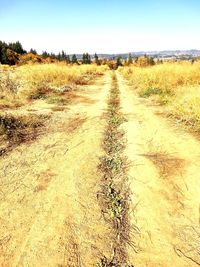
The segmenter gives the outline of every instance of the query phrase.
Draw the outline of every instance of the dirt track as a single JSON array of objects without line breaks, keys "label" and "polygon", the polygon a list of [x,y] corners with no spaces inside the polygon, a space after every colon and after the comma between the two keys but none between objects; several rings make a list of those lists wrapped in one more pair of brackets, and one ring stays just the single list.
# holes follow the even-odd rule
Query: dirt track
[{"label": "dirt track", "polygon": [[[101,177],[98,172],[99,157],[104,153],[101,145],[105,123],[102,116],[107,107],[107,99],[111,84],[111,75],[108,73],[94,85],[86,87],[82,94],[83,100],[69,106],[68,110],[61,112],[54,113],[46,134],[31,144],[23,144],[0,161],[0,197],[1,201],[0,216],[0,267],[19,267],[23,266],[38,267],[48,266],[73,267],[85,267],[96,266],[103,254],[109,258],[111,250],[109,239],[111,231],[110,226],[103,219],[97,197]],[[136,267],[194,267],[200,265],[198,250],[199,240],[199,207],[200,143],[193,137],[166,120],[155,114],[155,107],[147,106],[141,99],[137,98],[122,77],[118,74],[118,82],[121,93],[121,104],[123,113],[127,120],[123,125],[127,139],[126,154],[131,164],[129,171],[129,181],[132,194],[130,208],[131,239],[135,246],[128,249],[129,261]]]},{"label": "dirt track", "polygon": [[159,266],[166,267],[186,267],[198,266],[200,263],[199,215],[200,163],[199,165],[200,153],[200,143],[192,136],[156,114],[156,108],[134,95],[134,94],[119,75],[118,78],[121,90],[121,98],[123,111],[126,115],[128,120],[125,126],[128,141],[127,146],[127,155],[132,164],[129,174],[132,194],[132,207],[131,218],[132,226],[135,226],[132,237],[135,243],[137,253],[130,252],[131,261],[138,267],[146,266],[151,267]]}]

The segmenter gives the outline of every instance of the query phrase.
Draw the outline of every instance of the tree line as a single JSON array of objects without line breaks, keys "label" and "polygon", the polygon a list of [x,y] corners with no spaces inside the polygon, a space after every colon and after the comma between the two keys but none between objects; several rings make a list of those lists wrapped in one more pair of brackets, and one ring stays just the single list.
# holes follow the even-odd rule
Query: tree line
[{"label": "tree line", "polygon": [[[113,60],[103,59],[99,59],[98,55],[95,53],[92,60],[91,54],[90,56],[89,53],[83,53],[82,58],[78,59],[76,55],[74,54],[71,56],[66,54],[63,50],[57,54],[53,53],[48,53],[47,51],[43,51],[41,55],[39,55],[35,49],[31,48],[29,52],[28,53],[38,56],[42,57],[44,59],[51,58],[49,59],[56,60],[65,62],[68,64],[90,64],[93,62],[97,64],[98,65],[106,64],[112,69],[116,69],[121,66],[128,66],[134,63],[136,65],[142,67],[151,66],[156,64],[156,63],[153,58],[146,55],[139,57],[133,58],[132,54],[130,53],[129,52],[128,57],[127,59],[121,58],[119,55],[117,58],[113,58]],[[14,65],[18,63],[20,56],[21,55],[26,54],[27,52],[23,47],[21,43],[19,41],[11,43],[7,43],[2,41],[0,41],[0,63],[3,64]]]},{"label": "tree line", "polygon": [[26,50],[24,50],[20,42],[19,41],[12,43],[8,43],[1,41],[0,42],[0,62],[3,64],[7,64],[14,65],[13,59],[11,57],[11,51],[12,51],[17,54],[25,54],[26,52]]},{"label": "tree line", "polygon": [[[2,41],[0,41],[0,63],[3,64],[14,65],[16,64],[18,60],[20,55],[26,54],[27,52],[19,41],[11,43],[7,43]],[[45,59],[49,58],[55,60],[61,61],[65,61],[67,63],[79,64],[79,60],[75,54],[71,56],[66,54],[63,50],[57,54],[53,53],[48,53],[47,51],[43,51],[41,55],[39,55],[35,49],[31,48],[29,52],[27,53],[30,53],[34,55],[38,55]],[[82,64],[91,64],[92,62],[91,57],[88,53],[84,53],[82,56],[82,61],[81,59]],[[100,62],[98,57],[96,53],[94,56],[94,60],[96,64],[100,65]]]}]

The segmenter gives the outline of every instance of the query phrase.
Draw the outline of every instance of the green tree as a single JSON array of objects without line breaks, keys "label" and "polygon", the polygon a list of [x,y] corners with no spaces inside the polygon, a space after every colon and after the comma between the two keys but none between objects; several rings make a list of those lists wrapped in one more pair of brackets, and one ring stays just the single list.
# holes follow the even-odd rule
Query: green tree
[{"label": "green tree", "polygon": [[18,41],[14,43],[9,43],[8,46],[8,48],[19,54],[23,54],[27,52],[23,49],[23,48],[21,43]]},{"label": "green tree", "polygon": [[148,57],[148,65],[152,66],[155,65],[155,62],[153,58],[152,57]]},{"label": "green tree", "polygon": [[95,61],[96,64],[99,65],[100,65],[100,62],[97,54],[95,53],[94,57]]},{"label": "green tree", "polygon": [[52,53],[48,56],[52,59],[56,59],[56,55],[53,53]]},{"label": "green tree", "polygon": [[120,67],[118,66],[122,66],[122,64],[121,57],[118,57],[117,60],[116,64],[116,68]]},{"label": "green tree", "polygon": [[45,58],[49,57],[49,54],[45,51],[42,52],[42,57]]},{"label": "green tree", "polygon": [[62,58],[60,51],[58,55],[57,54],[57,59],[60,61]]},{"label": "green tree", "polygon": [[64,60],[62,61],[66,60],[66,55],[64,51],[62,49],[61,56],[61,60]]},{"label": "green tree", "polygon": [[82,63],[85,64],[86,64],[86,55],[87,54],[83,53],[82,58]]},{"label": "green tree", "polygon": [[133,61],[131,53],[129,53],[127,62],[128,64],[129,65],[133,63]]},{"label": "green tree", "polygon": [[1,56],[2,60],[1,63],[4,64],[9,64],[9,62],[7,54],[7,48],[5,47],[3,47],[1,51],[2,52]]},{"label": "green tree", "polygon": [[19,57],[19,54],[23,54],[27,52],[23,49],[23,48],[20,42],[18,41],[14,43],[10,43],[8,44],[4,42],[0,41],[0,62],[3,64],[8,64],[12,65],[17,63],[18,62],[17,58]]},{"label": "green tree", "polygon": [[91,58],[89,54],[88,53],[84,53],[82,57],[82,63],[85,64],[91,64]]},{"label": "green tree", "polygon": [[3,44],[0,40],[0,63],[2,63],[2,52]]},{"label": "green tree", "polygon": [[78,64],[78,62],[77,58],[75,54],[73,54],[72,57],[72,63],[75,64],[75,63]]},{"label": "green tree", "polygon": [[68,55],[66,55],[66,61],[68,64],[71,63],[70,56]]},{"label": "green tree", "polygon": [[37,51],[31,48],[30,51],[30,53],[35,54],[33,55],[37,55]]},{"label": "green tree", "polygon": [[87,52],[86,54],[87,64],[91,64],[91,58],[89,54]]}]

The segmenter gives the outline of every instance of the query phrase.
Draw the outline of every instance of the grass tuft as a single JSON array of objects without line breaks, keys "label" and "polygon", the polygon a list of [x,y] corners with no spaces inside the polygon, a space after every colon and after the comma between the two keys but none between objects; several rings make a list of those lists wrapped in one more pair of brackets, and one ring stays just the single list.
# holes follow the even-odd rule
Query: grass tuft
[{"label": "grass tuft", "polygon": [[7,148],[10,151],[12,147],[20,144],[27,141],[34,140],[38,135],[39,134],[38,129],[42,127],[43,126],[45,121],[48,117],[43,115],[37,115],[33,114],[20,116],[16,116],[7,114],[5,115],[1,115],[0,118],[0,143],[4,144],[6,142],[7,146],[2,148],[0,148],[0,153],[1,155],[6,152]]}]

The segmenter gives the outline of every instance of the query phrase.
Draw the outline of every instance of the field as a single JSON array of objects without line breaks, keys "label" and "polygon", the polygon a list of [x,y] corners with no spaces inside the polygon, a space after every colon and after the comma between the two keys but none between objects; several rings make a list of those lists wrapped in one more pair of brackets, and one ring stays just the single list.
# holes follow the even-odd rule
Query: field
[{"label": "field", "polygon": [[199,177],[200,169],[199,159],[200,155],[200,62],[183,61],[158,64],[153,66],[139,67],[134,64],[111,71],[107,65],[96,66],[96,64],[68,65],[63,63],[41,64],[30,64],[19,66],[0,65],[0,246],[0,266],[5,267],[93,267],[194,267],[200,265],[199,253],[200,215],[199,195],[200,181]]},{"label": "field", "polygon": [[199,105],[200,95],[200,62],[198,61],[192,64],[188,62],[168,63],[162,64],[147,68],[140,68],[136,67],[124,68],[121,69],[121,73],[129,80],[129,84],[133,86],[138,95],[144,98],[149,98],[156,103],[167,106],[166,111],[168,115],[173,117],[182,122],[183,122],[193,130],[198,131],[200,130],[200,126],[199,122],[200,118],[200,109]]}]

